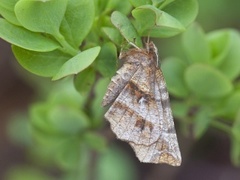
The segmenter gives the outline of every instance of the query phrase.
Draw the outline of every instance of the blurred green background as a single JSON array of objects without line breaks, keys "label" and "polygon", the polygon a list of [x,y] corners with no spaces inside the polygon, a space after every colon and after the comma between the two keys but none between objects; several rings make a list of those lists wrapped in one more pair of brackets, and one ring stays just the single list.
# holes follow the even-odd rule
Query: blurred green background
[{"label": "blurred green background", "polygon": [[[23,70],[17,63],[11,51],[10,45],[0,39],[0,124],[0,179],[7,180],[26,180],[31,179],[35,180],[50,179],[58,179],[63,173],[60,169],[55,167],[53,163],[46,166],[47,161],[42,157],[35,157],[36,153],[28,150],[32,142],[28,135],[28,106],[33,102],[46,100],[45,95],[49,93],[51,89],[58,88],[66,95],[71,94],[73,100],[76,97],[73,89],[66,89],[57,83],[53,87],[50,80],[37,77]],[[167,165],[156,165],[139,163],[129,145],[116,139],[110,131],[109,125],[107,122],[104,130],[108,129],[106,136],[112,140],[109,150],[103,150],[101,158],[96,164],[96,159],[92,158],[90,164],[82,164],[84,170],[74,177],[65,177],[65,179],[84,179],[84,173],[95,174],[89,179],[95,179],[96,173],[99,179],[123,180],[127,179],[152,180],[162,179],[167,180],[210,180],[214,179],[218,180],[238,180],[240,177],[240,168],[233,166],[230,160],[230,149],[231,143],[229,137],[222,132],[212,128],[208,129],[205,135],[197,140],[190,134],[186,135],[178,133],[180,148],[182,152],[183,164],[179,167],[171,167]],[[234,0],[230,1],[226,0],[199,0],[199,13],[196,21],[201,25],[205,32],[219,29],[230,28],[234,28],[239,31],[240,27],[239,21],[240,17],[239,9],[240,5],[240,0]],[[163,59],[170,56],[184,57],[181,41],[181,35],[171,38],[157,40],[160,56]],[[62,165],[67,170],[68,165],[63,162]],[[179,123],[180,122],[176,122],[176,128],[178,132]],[[97,172],[92,170],[97,168]],[[72,144],[73,148],[76,147]]]}]

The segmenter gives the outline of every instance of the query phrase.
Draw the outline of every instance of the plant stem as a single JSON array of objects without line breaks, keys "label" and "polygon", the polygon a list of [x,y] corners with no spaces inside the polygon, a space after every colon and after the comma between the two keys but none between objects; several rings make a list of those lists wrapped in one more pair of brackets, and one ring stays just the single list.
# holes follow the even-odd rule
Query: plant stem
[{"label": "plant stem", "polygon": [[224,123],[220,122],[216,120],[212,120],[214,121],[211,121],[211,125],[214,127],[226,132],[227,134],[231,134],[231,128]]},{"label": "plant stem", "polygon": [[73,56],[74,56],[79,53],[79,50],[78,50],[74,48],[65,40],[64,36],[63,36],[59,33],[55,36],[54,36],[61,45],[62,46],[61,50],[62,48],[62,51]]}]

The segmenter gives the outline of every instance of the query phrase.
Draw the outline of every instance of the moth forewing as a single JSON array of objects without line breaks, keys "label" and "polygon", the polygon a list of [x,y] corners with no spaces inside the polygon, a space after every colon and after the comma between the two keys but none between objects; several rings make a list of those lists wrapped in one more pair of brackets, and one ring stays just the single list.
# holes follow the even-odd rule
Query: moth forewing
[{"label": "moth forewing", "polygon": [[171,108],[170,109],[169,96],[167,90],[165,81],[162,72],[158,66],[158,60],[157,49],[151,41],[145,49],[134,48],[124,53],[125,60],[123,66],[117,71],[117,75],[112,78],[105,96],[103,100],[103,105],[112,104],[108,111],[106,112],[105,117],[110,123],[112,131],[116,134],[117,138],[129,142],[136,154],[136,155],[141,162],[152,163],[166,163],[175,166],[179,166],[181,163],[181,156],[175,131]]}]

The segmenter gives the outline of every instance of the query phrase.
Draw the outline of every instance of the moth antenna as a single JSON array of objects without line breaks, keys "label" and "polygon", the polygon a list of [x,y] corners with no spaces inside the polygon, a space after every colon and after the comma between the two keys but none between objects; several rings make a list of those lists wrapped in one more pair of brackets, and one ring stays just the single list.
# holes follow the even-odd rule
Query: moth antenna
[{"label": "moth antenna", "polygon": [[150,35],[148,33],[147,40],[148,45],[150,42]]},{"label": "moth antenna", "polygon": [[126,39],[129,44],[139,50],[142,49],[140,48],[135,44],[127,39]]},{"label": "moth antenna", "polygon": [[146,46],[147,52],[150,52],[150,47],[149,46],[150,42],[150,38],[148,34],[147,39]]}]

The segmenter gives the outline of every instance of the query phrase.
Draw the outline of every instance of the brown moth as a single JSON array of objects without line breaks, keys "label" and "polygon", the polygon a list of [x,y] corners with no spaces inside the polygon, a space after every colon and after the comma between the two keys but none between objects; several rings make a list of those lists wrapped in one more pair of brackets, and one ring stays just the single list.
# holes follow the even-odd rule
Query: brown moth
[{"label": "brown moth", "polygon": [[181,157],[172,114],[169,101],[169,97],[162,71],[158,66],[158,58],[157,49],[153,42],[146,43],[146,49],[135,48],[131,49],[126,52],[121,54],[120,57],[124,62],[122,67],[117,71],[115,76],[111,80],[106,93],[103,99],[102,105],[105,106],[112,104],[108,111],[106,112],[105,117],[111,124],[111,128],[118,138],[129,143],[135,151],[136,155],[141,162],[150,163],[166,163],[175,166],[179,166],[181,163]]}]

